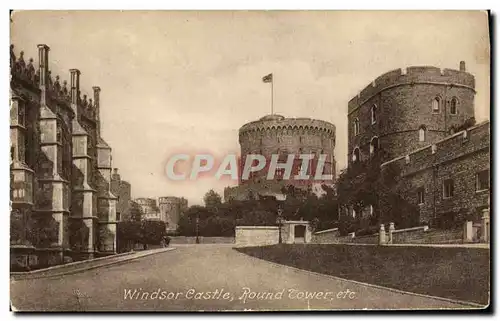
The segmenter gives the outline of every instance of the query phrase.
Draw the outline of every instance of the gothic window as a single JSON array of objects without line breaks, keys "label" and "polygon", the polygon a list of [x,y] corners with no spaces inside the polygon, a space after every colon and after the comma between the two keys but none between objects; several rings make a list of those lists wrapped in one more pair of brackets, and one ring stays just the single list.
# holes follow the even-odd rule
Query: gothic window
[{"label": "gothic window", "polygon": [[423,126],[420,126],[419,131],[419,142],[425,142],[426,140],[426,131],[427,131],[425,126],[421,125]]},{"label": "gothic window", "polygon": [[62,143],[62,130],[61,125],[58,121],[57,123],[56,128],[56,135],[57,143]]},{"label": "gothic window", "polygon": [[373,137],[370,143],[370,154],[373,155],[379,150],[379,141],[378,137]]},{"label": "gothic window", "polygon": [[453,97],[455,98],[452,98],[450,108],[450,114],[455,115],[458,113],[458,102],[457,98]]},{"label": "gothic window", "polygon": [[435,113],[439,113],[440,109],[440,102],[441,102],[439,97],[435,97],[432,102],[432,112]]},{"label": "gothic window", "polygon": [[24,105],[20,104],[18,104],[18,122],[21,126],[25,126],[26,124],[26,117],[25,112]]},{"label": "gothic window", "polygon": [[377,120],[377,105],[373,105],[371,109],[371,120],[372,124],[375,124]]},{"label": "gothic window", "polygon": [[11,162],[13,162],[15,159],[16,161],[15,148],[14,146],[13,146],[10,147]]},{"label": "gothic window", "polygon": [[359,148],[355,148],[353,152],[352,159],[353,162],[359,162],[360,160],[360,152]]},{"label": "gothic window", "polygon": [[360,127],[359,120],[357,117],[354,121],[354,134],[355,136],[359,134],[360,130]]}]

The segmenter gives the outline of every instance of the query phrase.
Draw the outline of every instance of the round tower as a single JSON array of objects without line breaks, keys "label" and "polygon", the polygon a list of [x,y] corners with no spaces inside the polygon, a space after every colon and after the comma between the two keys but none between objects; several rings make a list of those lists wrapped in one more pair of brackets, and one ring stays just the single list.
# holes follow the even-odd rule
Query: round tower
[{"label": "round tower", "polygon": [[[311,162],[308,170],[315,169],[313,165],[321,153],[327,155],[323,174],[333,174],[335,177],[335,162],[334,158],[335,138],[335,125],[325,121],[307,118],[286,118],[283,116],[274,114],[265,116],[256,121],[251,122],[244,125],[239,129],[239,141],[241,149],[241,157],[244,162],[248,154],[256,154],[263,155],[269,161],[274,153],[280,156],[278,162],[282,163],[286,162],[288,154],[295,154],[295,160],[292,175],[298,174],[301,165],[298,155],[303,154],[313,154],[315,158]],[[247,180],[241,182],[241,184],[254,183],[259,183],[265,180],[268,173],[266,169],[255,173]],[[300,185],[298,181],[290,180],[290,185]],[[280,179],[278,174],[276,179]]]},{"label": "round tower", "polygon": [[432,67],[409,67],[405,69],[397,69],[384,74],[377,78],[348,102],[348,150],[349,164],[358,161],[367,159],[380,152],[383,160],[387,160],[404,155],[414,150],[431,144],[453,133],[459,127],[474,116],[475,79],[473,75],[466,72],[465,62],[461,62],[459,70],[443,69]]}]

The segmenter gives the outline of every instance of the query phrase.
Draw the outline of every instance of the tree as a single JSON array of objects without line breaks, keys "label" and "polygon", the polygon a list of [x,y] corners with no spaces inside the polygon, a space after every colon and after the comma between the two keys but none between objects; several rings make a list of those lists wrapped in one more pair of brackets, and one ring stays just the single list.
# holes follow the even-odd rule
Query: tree
[{"label": "tree", "polygon": [[[344,209],[339,228],[342,234],[346,234],[350,232],[357,232],[367,233],[374,230],[376,226],[383,223],[394,222],[398,227],[403,228],[413,226],[418,224],[418,209],[403,198],[400,192],[400,185],[401,169],[397,163],[391,163],[385,166],[381,170],[381,163],[384,155],[381,149],[381,153],[377,154],[367,161],[354,163],[350,168],[340,174],[338,181],[338,201]],[[366,217],[358,215],[354,219],[349,212],[346,214],[345,208],[353,208],[357,213],[361,214],[367,206],[372,206],[373,210],[372,216]]]},{"label": "tree", "polygon": [[156,245],[160,244],[166,234],[166,226],[165,222],[161,221],[155,221],[145,220],[141,222],[141,243],[146,244],[152,244]]},{"label": "tree", "polygon": [[204,199],[205,208],[216,209],[222,204],[222,197],[212,189],[205,194]]},{"label": "tree", "polygon": [[140,206],[137,202],[133,201],[130,201],[130,220],[133,221],[141,221],[142,215],[143,214]]}]

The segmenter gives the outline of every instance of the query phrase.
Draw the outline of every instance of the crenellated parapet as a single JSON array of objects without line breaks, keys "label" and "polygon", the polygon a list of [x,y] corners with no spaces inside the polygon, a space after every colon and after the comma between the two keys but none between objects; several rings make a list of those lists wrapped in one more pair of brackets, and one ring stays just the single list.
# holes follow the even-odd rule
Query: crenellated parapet
[{"label": "crenellated parapet", "polygon": [[385,90],[399,86],[421,84],[456,86],[466,88],[475,91],[475,79],[473,75],[465,71],[465,66],[463,65],[463,70],[445,69],[429,66],[415,66],[402,69],[401,68],[390,71],[378,77],[348,102],[348,114],[363,104],[375,95]]},{"label": "crenellated parapet", "polygon": [[402,171],[402,175],[410,175],[440,164],[451,162],[482,150],[488,150],[490,147],[490,122],[486,121],[456,133],[432,144],[413,151],[412,152],[390,160],[381,165],[382,169],[396,164]]},{"label": "crenellated parapet", "polygon": [[303,132],[318,134],[322,134],[333,137],[335,136],[335,126],[332,124],[325,121],[308,118],[288,118],[278,115],[268,115],[256,121],[251,122],[244,125],[240,128],[239,133],[240,137],[242,136],[255,134],[259,135],[265,132],[285,132],[285,134],[297,134]]}]

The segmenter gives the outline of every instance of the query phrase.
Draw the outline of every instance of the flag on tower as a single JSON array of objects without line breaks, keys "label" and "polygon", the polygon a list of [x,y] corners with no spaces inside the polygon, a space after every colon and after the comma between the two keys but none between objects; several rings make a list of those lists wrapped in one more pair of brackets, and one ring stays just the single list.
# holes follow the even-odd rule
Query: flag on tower
[{"label": "flag on tower", "polygon": [[271,73],[267,75],[262,78],[262,81],[265,83],[269,83],[273,81],[273,74]]}]

